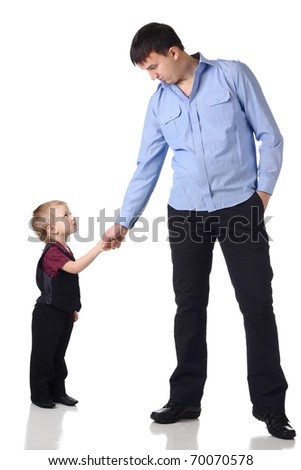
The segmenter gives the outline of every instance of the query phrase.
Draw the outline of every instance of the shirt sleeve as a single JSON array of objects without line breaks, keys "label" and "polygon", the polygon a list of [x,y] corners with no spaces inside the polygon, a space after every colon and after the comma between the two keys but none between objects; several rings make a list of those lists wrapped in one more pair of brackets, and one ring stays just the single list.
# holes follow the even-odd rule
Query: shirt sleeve
[{"label": "shirt sleeve", "polygon": [[234,80],[239,101],[257,140],[261,142],[259,149],[258,178],[258,190],[272,194],[275,186],[282,166],[283,148],[283,139],[272,113],[256,78],[250,69],[244,64],[240,62],[235,62],[236,66],[234,69]]},{"label": "shirt sleeve", "polygon": [[139,217],[141,215],[147,204],[159,178],[168,149],[168,145],[165,140],[161,131],[158,119],[154,112],[152,98],[149,103],[145,119],[140,149],[138,157],[137,166],[136,170],[127,188],[119,216],[115,222],[127,228],[132,228]]},{"label": "shirt sleeve", "polygon": [[49,248],[43,257],[42,262],[42,269],[49,277],[54,278],[58,275],[58,270],[62,268],[66,263],[70,261],[70,258],[66,255],[59,249],[55,246],[54,246],[50,248]]}]

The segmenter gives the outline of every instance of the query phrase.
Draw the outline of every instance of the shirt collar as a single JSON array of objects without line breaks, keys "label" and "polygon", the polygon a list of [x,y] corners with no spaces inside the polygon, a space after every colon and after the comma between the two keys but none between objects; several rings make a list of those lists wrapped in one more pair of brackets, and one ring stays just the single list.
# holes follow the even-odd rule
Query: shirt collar
[{"label": "shirt collar", "polygon": [[54,241],[56,242],[51,242],[52,244],[57,246],[65,251],[65,252],[71,254],[69,253],[73,254],[72,253],[71,249],[67,246],[64,245],[58,241]]},{"label": "shirt collar", "polygon": [[[200,52],[198,52],[194,54],[191,54],[192,57],[199,59],[199,64],[196,70],[197,71],[202,70],[205,65],[209,65],[214,66],[215,64],[215,62],[205,58]],[[171,86],[171,84],[167,84],[162,82],[158,85],[157,90],[160,88],[165,88]]]},{"label": "shirt collar", "polygon": [[192,54],[192,57],[198,58],[199,60],[199,64],[205,64],[214,66],[215,64],[215,62],[205,58],[200,52],[196,52],[198,53]]}]

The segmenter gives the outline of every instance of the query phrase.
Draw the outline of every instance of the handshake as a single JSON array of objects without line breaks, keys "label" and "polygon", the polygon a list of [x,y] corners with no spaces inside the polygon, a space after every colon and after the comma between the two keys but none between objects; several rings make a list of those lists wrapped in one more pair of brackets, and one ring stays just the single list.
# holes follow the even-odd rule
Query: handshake
[{"label": "handshake", "polygon": [[128,229],[118,224],[115,224],[107,230],[102,236],[102,238],[98,243],[101,250],[102,251],[109,251],[112,249],[119,248],[128,231]]},{"label": "handshake", "polygon": [[77,259],[73,261],[71,260],[64,265],[62,269],[72,274],[78,274],[82,271],[94,261],[98,255],[104,251],[108,251],[112,249],[119,248],[123,239],[125,238],[128,229],[122,226],[115,224],[103,234],[102,238],[89,252]]}]

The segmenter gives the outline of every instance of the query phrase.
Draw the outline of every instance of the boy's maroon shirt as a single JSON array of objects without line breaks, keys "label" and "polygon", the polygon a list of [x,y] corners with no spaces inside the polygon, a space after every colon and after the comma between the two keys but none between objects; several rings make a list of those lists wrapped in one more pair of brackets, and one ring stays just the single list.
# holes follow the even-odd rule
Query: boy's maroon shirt
[{"label": "boy's maroon shirt", "polygon": [[[66,254],[65,256],[62,250],[73,255],[74,254],[63,245],[59,242],[54,242],[52,249],[48,250],[43,258],[42,263],[42,269],[45,273],[47,275],[51,278],[55,278],[58,274],[58,270],[62,268],[66,263],[70,261],[70,257]],[[56,248],[57,246],[61,249]]]}]

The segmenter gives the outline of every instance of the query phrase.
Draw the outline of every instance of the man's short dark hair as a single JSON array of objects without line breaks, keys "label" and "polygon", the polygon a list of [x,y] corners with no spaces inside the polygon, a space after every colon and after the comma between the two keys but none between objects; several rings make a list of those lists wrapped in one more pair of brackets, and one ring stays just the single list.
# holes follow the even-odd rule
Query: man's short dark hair
[{"label": "man's short dark hair", "polygon": [[173,29],[173,28],[168,25],[161,23],[154,23],[154,22],[146,25],[139,29],[133,39],[130,51],[131,60],[134,65],[143,63],[152,52],[155,52],[159,54],[166,55],[170,47],[176,46],[181,50],[185,50],[180,39]]}]

